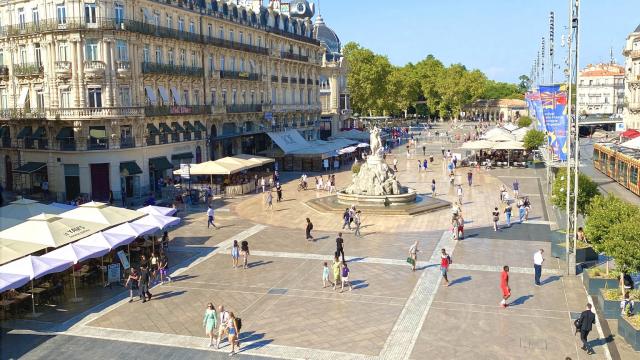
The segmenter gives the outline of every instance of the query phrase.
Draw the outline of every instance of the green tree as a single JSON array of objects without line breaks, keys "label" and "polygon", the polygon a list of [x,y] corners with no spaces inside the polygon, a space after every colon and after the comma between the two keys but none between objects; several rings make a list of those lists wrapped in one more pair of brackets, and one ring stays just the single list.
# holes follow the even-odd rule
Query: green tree
[{"label": "green tree", "polygon": [[441,93],[438,87],[438,79],[444,74],[445,66],[437,59],[432,55],[428,55],[427,57],[415,65],[417,76],[420,82],[421,89],[427,106],[431,113],[435,115],[435,113],[440,107],[440,103],[442,102]]},{"label": "green tree", "polygon": [[518,126],[521,127],[528,127],[532,124],[532,120],[530,117],[526,116],[523,116],[518,119]]},{"label": "green tree", "polygon": [[544,144],[546,140],[546,136],[544,132],[534,129],[529,129],[525,134],[524,139],[523,137],[524,147],[529,151],[537,149]]},{"label": "green tree", "polygon": [[363,113],[370,111],[380,110],[384,107],[381,101],[385,96],[385,85],[388,75],[391,71],[391,65],[386,57],[380,56],[354,42],[350,42],[345,45],[343,49],[343,53],[349,65],[349,71],[347,75],[347,83],[351,96],[351,103],[353,108],[356,112]]},{"label": "green tree", "polygon": [[520,82],[518,85],[519,91],[524,94],[528,90],[530,81],[530,78],[526,75],[521,75],[519,78]]},{"label": "green tree", "polygon": [[501,99],[505,98],[510,99],[524,99],[524,93],[516,84],[512,84],[503,82],[497,82],[488,80],[486,85],[486,89],[482,97],[488,99]]},{"label": "green tree", "polygon": [[[579,172],[578,183],[578,192],[577,209],[579,214],[586,214],[588,206],[592,199],[599,194],[598,185],[589,177]],[[559,171],[554,182],[552,192],[552,200],[554,205],[563,210],[566,209],[566,169],[562,167]],[[574,181],[572,172],[570,179],[572,191],[574,191],[573,188]],[[570,208],[573,212],[573,196],[570,200]]]},{"label": "green tree", "polygon": [[609,256],[615,259],[616,268],[623,273],[629,273],[640,272],[640,215],[636,214],[635,216],[624,219],[610,227],[602,245],[602,250]]},{"label": "green tree", "polygon": [[630,218],[636,218],[640,213],[637,207],[612,195],[606,196],[597,195],[592,199],[587,209],[587,215],[584,230],[587,238],[597,251],[605,251],[604,243],[611,227]]}]

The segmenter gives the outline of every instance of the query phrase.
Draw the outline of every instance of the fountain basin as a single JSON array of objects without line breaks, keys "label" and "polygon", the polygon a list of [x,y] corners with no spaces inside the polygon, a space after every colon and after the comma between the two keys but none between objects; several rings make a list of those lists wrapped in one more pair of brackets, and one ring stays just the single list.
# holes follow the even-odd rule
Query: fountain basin
[{"label": "fountain basin", "polygon": [[[418,194],[412,189],[413,191],[398,195],[375,196],[357,195],[346,194],[338,192],[339,195],[325,196],[309,200],[305,204],[318,211],[324,213],[331,213],[342,214],[347,207],[353,205],[367,214],[409,216],[438,211],[446,211],[451,208],[451,203],[447,201],[425,195]],[[395,198],[389,200],[390,196]]]},{"label": "fountain basin", "polygon": [[337,191],[337,202],[349,206],[354,205],[358,207],[376,206],[378,207],[383,206],[393,206],[410,204],[416,202],[417,194],[414,188],[403,188],[404,191],[400,194],[396,195],[384,195],[376,196],[353,194],[348,194],[343,191]]}]

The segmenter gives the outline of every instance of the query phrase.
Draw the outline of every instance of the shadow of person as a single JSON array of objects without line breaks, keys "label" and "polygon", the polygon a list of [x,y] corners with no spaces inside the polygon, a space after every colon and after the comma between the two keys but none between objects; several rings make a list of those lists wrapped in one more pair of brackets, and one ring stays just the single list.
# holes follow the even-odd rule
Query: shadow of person
[{"label": "shadow of person", "polygon": [[512,301],[509,305],[510,306],[515,306],[522,305],[528,300],[533,297],[535,296],[533,295],[524,295]]}]

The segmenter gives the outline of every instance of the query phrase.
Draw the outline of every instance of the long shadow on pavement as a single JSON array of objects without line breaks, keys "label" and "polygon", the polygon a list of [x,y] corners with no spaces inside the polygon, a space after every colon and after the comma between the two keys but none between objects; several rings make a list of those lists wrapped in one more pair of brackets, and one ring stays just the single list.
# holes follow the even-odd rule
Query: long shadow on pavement
[{"label": "long shadow on pavement", "polygon": [[465,229],[465,239],[480,238],[488,239],[505,240],[528,241],[539,241],[550,242],[550,226],[545,224],[522,224],[516,223],[505,229],[503,224],[499,231],[494,231],[493,227],[485,227]]}]

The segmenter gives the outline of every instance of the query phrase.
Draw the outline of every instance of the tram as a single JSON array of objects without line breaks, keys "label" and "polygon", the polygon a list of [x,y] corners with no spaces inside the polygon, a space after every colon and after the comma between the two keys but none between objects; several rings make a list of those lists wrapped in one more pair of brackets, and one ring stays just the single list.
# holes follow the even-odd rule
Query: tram
[{"label": "tram", "polygon": [[640,166],[640,150],[633,149],[610,143],[600,143],[594,145],[593,156],[593,162],[596,169],[614,180],[635,194],[640,196],[639,176]]}]

